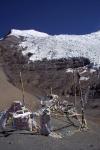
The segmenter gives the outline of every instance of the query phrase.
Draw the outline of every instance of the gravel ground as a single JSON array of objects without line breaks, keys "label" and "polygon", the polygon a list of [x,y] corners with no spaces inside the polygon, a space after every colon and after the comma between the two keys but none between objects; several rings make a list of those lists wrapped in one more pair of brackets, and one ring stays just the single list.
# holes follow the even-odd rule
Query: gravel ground
[{"label": "gravel ground", "polygon": [[[56,133],[56,135],[60,135],[59,134],[63,137],[62,138],[49,136],[47,137],[39,135],[32,135],[28,132],[24,131],[17,131],[13,132],[7,136],[5,138],[3,134],[0,134],[0,150],[37,150],[100,150],[100,130],[99,125],[94,123],[90,121],[88,124],[89,129],[87,131],[81,132],[78,131],[77,128],[73,127],[69,127],[62,130],[58,130]],[[55,123],[56,125],[56,121],[55,119]],[[58,121],[57,122],[58,124]]]}]

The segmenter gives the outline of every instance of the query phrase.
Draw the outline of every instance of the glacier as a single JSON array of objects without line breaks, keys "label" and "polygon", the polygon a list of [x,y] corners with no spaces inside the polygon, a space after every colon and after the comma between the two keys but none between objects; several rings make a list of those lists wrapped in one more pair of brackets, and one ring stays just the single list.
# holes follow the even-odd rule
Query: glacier
[{"label": "glacier", "polygon": [[78,57],[85,57],[91,59],[89,60],[95,64],[96,64],[100,65],[100,31],[95,32],[93,33],[82,35],[67,35],[69,34],[63,35],[50,35],[46,33],[39,32],[34,30],[20,30],[12,29],[10,34],[7,36],[15,36],[20,39],[22,36],[24,40],[20,40],[19,44],[19,48],[23,50],[22,51],[23,55],[28,55],[26,54],[30,53],[32,54],[30,58],[28,58],[32,61],[42,60],[45,58],[48,60],[65,58]]}]

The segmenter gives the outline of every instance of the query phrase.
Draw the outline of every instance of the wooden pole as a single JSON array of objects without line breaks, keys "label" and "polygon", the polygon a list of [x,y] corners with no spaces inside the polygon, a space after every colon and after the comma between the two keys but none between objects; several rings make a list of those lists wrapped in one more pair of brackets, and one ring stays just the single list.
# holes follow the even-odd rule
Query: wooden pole
[{"label": "wooden pole", "polygon": [[22,73],[20,71],[20,78],[21,82],[22,94],[22,100],[24,106],[25,104],[25,100],[24,91],[24,87],[22,77]]},{"label": "wooden pole", "polygon": [[74,104],[75,108],[76,106],[76,81],[75,80],[76,70],[73,69],[73,74],[74,84],[74,88],[75,92],[74,90],[75,94],[74,97],[75,95]]},{"label": "wooden pole", "polygon": [[87,128],[86,125],[85,115],[84,104],[84,100],[83,99],[81,86],[80,79],[79,81],[80,92],[81,100],[80,98],[81,108],[82,117],[81,124],[81,130],[85,130],[83,129]]}]

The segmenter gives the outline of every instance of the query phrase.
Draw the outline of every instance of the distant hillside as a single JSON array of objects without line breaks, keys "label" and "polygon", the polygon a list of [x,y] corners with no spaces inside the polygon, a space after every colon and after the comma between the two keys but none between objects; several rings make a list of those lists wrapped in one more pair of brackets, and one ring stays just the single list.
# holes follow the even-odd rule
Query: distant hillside
[{"label": "distant hillside", "polygon": [[[4,110],[7,109],[8,106],[12,104],[11,103],[15,100],[23,101],[22,100],[22,94],[21,90],[20,90],[14,86],[10,83],[8,78],[6,76],[2,67],[2,64],[0,64],[0,110]],[[25,105],[32,110],[36,108],[37,106],[38,101],[37,98],[32,95],[25,92]]]},{"label": "distant hillside", "polygon": [[[5,72],[8,77],[10,82],[15,86],[21,89],[21,87],[19,75],[20,71],[22,72],[25,89],[28,92],[36,96],[42,97],[41,96],[51,93],[50,92],[50,88],[52,87],[53,88],[53,92],[60,95],[61,96],[65,96],[70,93],[73,94],[73,89],[74,85],[73,76],[72,74],[66,74],[66,69],[71,68],[75,68],[82,67],[91,63],[96,64],[97,64],[97,68],[99,66],[99,62],[100,42],[100,32],[93,33],[86,35],[57,35],[53,36],[43,33],[38,32],[33,30],[11,30],[11,32],[0,41],[0,54],[2,57],[4,64],[3,62],[3,67]],[[98,83],[100,82],[98,78]],[[94,83],[92,79],[93,85]],[[92,82],[91,85],[92,87]]]}]

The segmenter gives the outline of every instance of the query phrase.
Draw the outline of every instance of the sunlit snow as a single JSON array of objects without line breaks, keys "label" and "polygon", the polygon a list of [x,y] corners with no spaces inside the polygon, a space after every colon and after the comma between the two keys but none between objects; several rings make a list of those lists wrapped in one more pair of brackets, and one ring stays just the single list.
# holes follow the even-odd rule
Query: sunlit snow
[{"label": "sunlit snow", "polygon": [[25,55],[30,52],[30,53],[34,54],[30,57],[30,60],[34,61],[39,60],[46,58],[49,60],[54,59],[66,58],[73,57],[80,57],[80,56],[89,58],[91,62],[93,62],[100,65],[100,31],[94,33],[83,35],[54,35],[54,36],[44,33],[33,30],[18,30],[12,29],[10,35],[13,35],[19,38],[22,37],[23,37],[23,41],[20,41],[19,46],[22,50],[23,55]]}]

